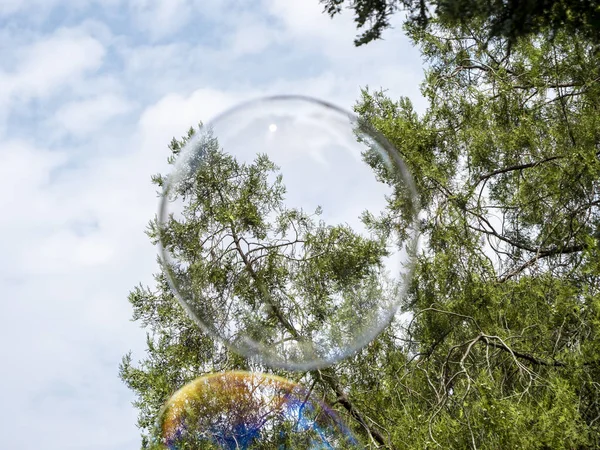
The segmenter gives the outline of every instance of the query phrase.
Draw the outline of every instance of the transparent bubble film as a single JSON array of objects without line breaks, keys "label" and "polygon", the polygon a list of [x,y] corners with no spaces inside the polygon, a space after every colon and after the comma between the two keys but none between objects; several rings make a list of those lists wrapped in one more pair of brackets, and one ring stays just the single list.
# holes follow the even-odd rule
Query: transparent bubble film
[{"label": "transparent bubble film", "polygon": [[363,448],[334,412],[299,385],[278,377],[268,375],[242,372],[228,372],[198,378],[177,391],[166,403],[159,418],[159,423],[162,440],[158,447],[170,450],[225,449],[348,449]]},{"label": "transparent bubble film", "polygon": [[159,233],[163,265],[173,291],[187,312],[202,329],[237,352],[271,366],[295,370],[308,370],[328,366],[365,346],[390,322],[397,310],[410,277],[417,238],[417,197],[412,180],[398,152],[365,121],[326,103],[303,97],[272,97],[243,104],[198,129],[176,153],[173,171],[166,177],[159,215]]}]

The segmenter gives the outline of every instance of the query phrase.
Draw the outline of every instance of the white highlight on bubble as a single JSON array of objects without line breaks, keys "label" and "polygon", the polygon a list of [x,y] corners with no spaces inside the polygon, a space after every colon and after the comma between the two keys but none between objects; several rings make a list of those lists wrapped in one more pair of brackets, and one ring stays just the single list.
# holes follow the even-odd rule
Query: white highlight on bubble
[{"label": "white highlight on bubble", "polygon": [[271,132],[275,132],[277,129],[277,125],[273,123],[269,125],[269,131]]}]

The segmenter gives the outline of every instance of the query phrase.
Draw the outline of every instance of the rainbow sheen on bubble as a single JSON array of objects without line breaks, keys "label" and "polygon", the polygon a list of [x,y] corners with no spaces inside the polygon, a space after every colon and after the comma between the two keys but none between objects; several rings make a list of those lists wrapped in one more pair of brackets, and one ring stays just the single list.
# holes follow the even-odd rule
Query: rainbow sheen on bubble
[{"label": "rainbow sheen on bubble", "polygon": [[203,126],[180,148],[176,148],[173,171],[164,180],[164,191],[157,222],[164,272],[183,309],[207,333],[236,352],[268,366],[296,370],[310,370],[325,367],[350,356],[372,341],[392,320],[402,300],[411,275],[417,239],[417,194],[409,173],[396,149],[364,120],[331,105],[304,97],[273,97],[242,104]]},{"label": "rainbow sheen on bubble", "polygon": [[160,447],[166,450],[233,449],[352,449],[363,448],[334,412],[299,385],[279,377],[270,375],[244,372],[227,372],[198,378],[177,391],[168,401],[164,407],[159,420],[162,436]]}]

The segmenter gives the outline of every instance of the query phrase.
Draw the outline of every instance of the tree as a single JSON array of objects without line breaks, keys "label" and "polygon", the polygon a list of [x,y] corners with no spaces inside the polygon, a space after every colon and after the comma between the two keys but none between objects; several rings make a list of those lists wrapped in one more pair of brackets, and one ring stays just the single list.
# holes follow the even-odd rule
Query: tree
[{"label": "tree", "polygon": [[[285,205],[285,186],[278,168],[266,155],[258,154],[252,163],[243,163],[223,150],[209,128],[199,134],[193,128],[182,141],[172,140],[170,163],[175,163],[175,158],[186,143],[194,146],[193,155],[179,166],[170,180],[158,174],[152,179],[160,188],[169,185],[168,201],[182,200],[182,214],[169,214],[163,224],[157,218],[149,224],[148,234],[155,244],[160,241],[172,258],[161,263],[158,295],[141,286],[131,293],[130,300],[134,307],[134,319],[140,319],[153,330],[148,342],[151,357],[141,370],[132,368],[129,355],[123,361],[121,376],[134,390],[150,389],[154,396],[140,392],[141,427],[148,430],[145,442],[151,442],[153,423],[163,402],[185,381],[224,366],[242,368],[242,361],[210,338],[219,335],[248,356],[267,353],[267,360],[302,367],[306,361],[330,359],[334,355],[360,344],[356,340],[372,326],[377,325],[396,302],[397,282],[385,272],[384,258],[389,255],[388,232],[382,233],[371,212],[365,210],[362,220],[373,232],[366,236],[355,232],[347,225],[328,225],[322,220],[316,220],[322,211],[319,206],[313,214]],[[166,279],[171,278],[185,299],[184,308],[208,334],[195,330],[174,304]],[[333,371],[312,372],[330,389],[343,397],[342,389]],[[356,407],[346,400],[345,407],[358,420],[363,420]],[[374,164],[382,158],[369,153],[368,159]],[[371,430],[369,434],[382,441],[377,431]]]},{"label": "tree", "polygon": [[344,5],[348,3],[348,8],[353,10],[358,29],[367,28],[354,42],[359,46],[381,38],[384,30],[390,27],[390,17],[400,11],[406,11],[408,15],[408,23],[424,28],[432,21],[441,23],[443,26],[452,27],[459,25],[469,25],[474,26],[483,21],[489,21],[490,25],[486,38],[503,37],[513,42],[520,37],[535,34],[546,27],[556,31],[563,29],[570,33],[580,33],[600,43],[600,3],[596,0],[527,0],[523,1],[481,0],[436,0],[429,2],[422,0],[376,0],[319,0],[325,7],[325,12],[333,17],[340,13]]},{"label": "tree", "polygon": [[394,103],[382,93],[365,92],[356,109],[395,144],[415,175],[423,203],[423,243],[406,309],[414,314],[404,339],[410,362],[386,372],[391,389],[382,388],[382,398],[388,398],[391,406],[372,418],[384,428],[397,431],[392,439],[400,448],[425,448],[439,445],[444,448],[595,448],[600,446],[600,262],[599,248],[600,204],[600,71],[592,42],[562,31],[552,36],[547,32],[512,45],[505,39],[488,42],[489,28],[456,27],[425,31],[412,27],[410,36],[421,48],[429,66],[423,89],[430,108],[419,118],[406,98]]},{"label": "tree", "polygon": [[[151,224],[150,237],[161,237],[162,246],[172,255],[164,266],[186,300],[186,308],[213,335],[225,336],[227,341],[248,355],[269,352],[271,360],[282,358],[285,367],[304,366],[305,361],[326,360],[354,344],[357,330],[374,324],[392,305],[395,289],[394,280],[386,274],[384,260],[389,254],[387,233],[375,232],[365,235],[354,232],[349,225],[328,225],[322,220],[316,220],[323,210],[319,207],[311,214],[284,204],[286,188],[278,168],[265,154],[258,154],[252,163],[241,163],[222,149],[210,130],[204,131],[193,143],[195,151],[185,167],[178,167],[167,193],[170,203],[182,198],[183,213],[179,217],[171,213],[163,223]],[[374,214],[364,211],[363,221],[368,227]],[[154,178],[159,187],[165,185],[165,178],[158,176]]]},{"label": "tree", "polygon": [[[594,42],[562,30],[529,36],[514,43],[502,38],[489,41],[490,23],[478,27],[407,27],[411,38],[422,50],[428,69],[422,91],[430,104],[425,114],[417,115],[408,99],[393,101],[380,92],[364,91],[355,111],[395,144],[417,181],[422,205],[422,238],[413,280],[403,308],[413,316],[410,324],[395,323],[359,353],[330,369],[305,373],[277,372],[305,385],[335,408],[348,424],[372,448],[582,449],[600,447],[600,224],[600,73]],[[137,368],[125,357],[120,375],[139,395],[140,425],[145,430],[168,395],[197,374],[231,368],[249,368],[253,363],[223,351],[192,325],[173,300],[162,274],[158,274],[157,294],[140,287],[131,294],[135,317],[152,328],[148,358]],[[382,230],[402,207],[391,202],[387,214],[373,219],[371,225]],[[371,161],[382,180],[394,185],[390,174]]]}]

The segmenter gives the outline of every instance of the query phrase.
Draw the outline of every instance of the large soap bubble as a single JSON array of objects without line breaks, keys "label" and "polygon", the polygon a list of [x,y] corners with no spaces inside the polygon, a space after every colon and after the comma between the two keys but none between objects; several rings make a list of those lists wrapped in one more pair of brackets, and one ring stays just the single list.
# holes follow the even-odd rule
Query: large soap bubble
[{"label": "large soap bubble", "polygon": [[327,366],[361,349],[388,325],[399,307],[411,270],[411,263],[417,239],[417,198],[411,178],[397,151],[365,122],[336,107],[307,97],[271,97],[241,105],[202,127],[177,152],[173,172],[166,177],[159,215],[159,232],[164,270],[181,305],[203,330],[238,352],[268,365],[295,370],[309,370]]},{"label": "large soap bubble", "polygon": [[249,449],[347,449],[362,448],[358,442],[333,411],[300,386],[282,378],[268,375],[243,372],[228,372],[221,374],[215,374],[199,378],[180,389],[169,399],[159,417],[159,423],[162,440],[156,447],[170,450]]}]

